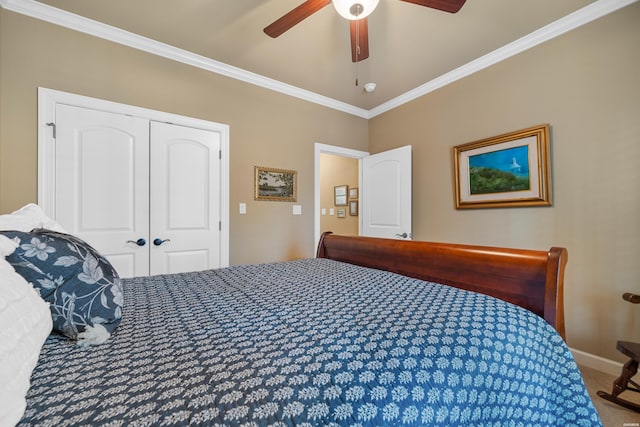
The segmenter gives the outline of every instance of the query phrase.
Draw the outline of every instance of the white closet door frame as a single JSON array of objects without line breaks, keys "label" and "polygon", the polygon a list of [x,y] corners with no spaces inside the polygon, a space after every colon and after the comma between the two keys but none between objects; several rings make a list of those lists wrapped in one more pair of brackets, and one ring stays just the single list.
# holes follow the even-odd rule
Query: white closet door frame
[{"label": "white closet door frame", "polygon": [[220,238],[221,242],[220,263],[221,267],[229,266],[229,125],[222,124],[129,105],[40,87],[38,91],[38,203],[47,215],[54,217],[55,207],[54,195],[55,183],[55,140],[53,136],[55,128],[49,124],[55,123],[56,104],[63,104],[128,115],[144,118],[155,121],[171,123],[178,125],[197,128],[219,132],[221,136],[220,151],[221,160],[220,187],[221,230]]}]

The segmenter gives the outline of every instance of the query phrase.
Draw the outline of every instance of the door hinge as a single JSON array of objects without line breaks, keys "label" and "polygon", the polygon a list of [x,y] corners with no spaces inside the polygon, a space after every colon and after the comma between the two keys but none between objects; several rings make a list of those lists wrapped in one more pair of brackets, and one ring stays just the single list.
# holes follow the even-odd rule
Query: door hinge
[{"label": "door hinge", "polygon": [[46,125],[52,128],[52,135],[53,139],[56,139],[56,124],[52,122],[48,122],[50,123],[46,123]]},{"label": "door hinge", "polygon": [[222,152],[223,151],[219,150],[219,158],[221,161],[222,157]]},{"label": "door hinge", "polygon": [[221,226],[221,221],[219,221],[219,231],[221,231],[222,225]]}]

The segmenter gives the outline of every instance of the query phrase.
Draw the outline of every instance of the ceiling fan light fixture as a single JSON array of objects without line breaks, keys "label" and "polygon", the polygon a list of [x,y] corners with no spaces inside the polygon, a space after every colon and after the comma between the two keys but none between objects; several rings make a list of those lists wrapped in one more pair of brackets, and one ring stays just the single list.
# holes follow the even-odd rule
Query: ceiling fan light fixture
[{"label": "ceiling fan light fixture", "polygon": [[351,20],[357,20],[365,18],[370,15],[377,6],[380,0],[331,0],[337,12],[346,19]]}]

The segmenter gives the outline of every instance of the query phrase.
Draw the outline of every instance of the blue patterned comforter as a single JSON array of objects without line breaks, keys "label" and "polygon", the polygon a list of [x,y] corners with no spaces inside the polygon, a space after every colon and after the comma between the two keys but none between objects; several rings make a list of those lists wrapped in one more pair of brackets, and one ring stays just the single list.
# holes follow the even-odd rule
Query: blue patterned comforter
[{"label": "blue patterned comforter", "polygon": [[125,299],[123,321],[107,344],[83,349],[62,337],[52,336],[45,343],[27,398],[28,407],[20,425],[57,426],[85,425],[92,426],[216,426],[384,426],[421,425],[463,426],[594,426],[601,425],[571,354],[559,335],[543,319],[518,307],[487,296],[325,259],[309,259],[282,263],[234,267],[202,272],[124,280]]}]

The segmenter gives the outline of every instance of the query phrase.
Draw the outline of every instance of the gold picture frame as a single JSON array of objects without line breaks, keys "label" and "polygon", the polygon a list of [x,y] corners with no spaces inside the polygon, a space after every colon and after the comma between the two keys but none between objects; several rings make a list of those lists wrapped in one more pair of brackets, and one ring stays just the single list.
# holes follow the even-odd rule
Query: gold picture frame
[{"label": "gold picture frame", "polygon": [[348,187],[349,186],[345,185],[334,186],[334,205],[337,206],[347,206],[348,194]]},{"label": "gold picture frame", "polygon": [[352,216],[358,216],[358,201],[356,200],[350,200],[349,203],[349,215]]},{"label": "gold picture frame", "polygon": [[254,200],[271,201],[297,202],[297,171],[273,168],[268,167],[254,166]]},{"label": "gold picture frame", "polygon": [[453,147],[453,161],[455,176],[456,209],[511,207],[534,206],[548,206],[552,204],[551,195],[550,146],[549,135],[549,123]]}]

